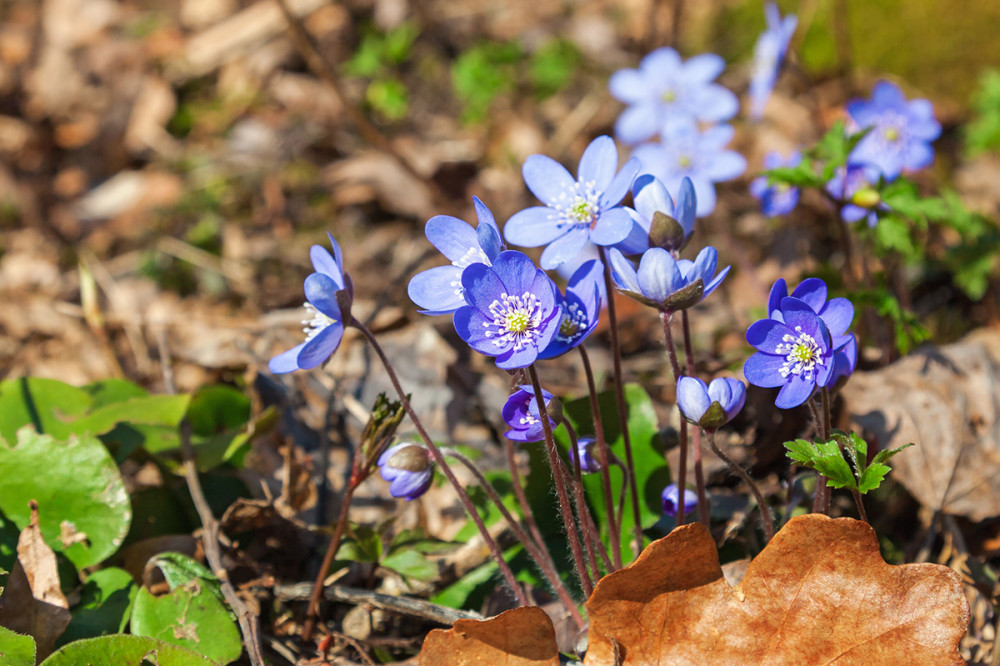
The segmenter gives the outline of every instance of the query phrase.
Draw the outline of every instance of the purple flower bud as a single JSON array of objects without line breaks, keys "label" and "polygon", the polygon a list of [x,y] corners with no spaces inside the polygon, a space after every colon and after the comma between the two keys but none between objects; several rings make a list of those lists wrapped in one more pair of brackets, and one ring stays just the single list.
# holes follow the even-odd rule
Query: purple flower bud
[{"label": "purple flower bud", "polygon": [[700,379],[692,377],[681,377],[677,385],[677,402],[683,414],[689,421],[706,429],[715,429],[729,422],[743,407],[746,395],[746,388],[742,381],[731,378],[715,378],[708,386]]},{"label": "purple flower bud", "polygon": [[580,460],[580,468],[583,473],[594,473],[600,471],[601,467],[598,453],[596,449],[597,445],[595,439],[590,437],[581,437],[578,441],[575,450]]},{"label": "purple flower bud", "polygon": [[[676,517],[680,506],[679,490],[676,484],[671,484],[663,490],[661,495],[663,512],[671,516]],[[683,513],[686,514],[692,512],[697,505],[697,494],[690,490],[685,489],[683,503]]]},{"label": "purple flower bud", "polygon": [[425,448],[410,442],[403,442],[388,449],[379,457],[378,464],[382,478],[390,483],[390,493],[393,497],[404,498],[408,501],[418,498],[427,491],[432,481],[434,464]]}]

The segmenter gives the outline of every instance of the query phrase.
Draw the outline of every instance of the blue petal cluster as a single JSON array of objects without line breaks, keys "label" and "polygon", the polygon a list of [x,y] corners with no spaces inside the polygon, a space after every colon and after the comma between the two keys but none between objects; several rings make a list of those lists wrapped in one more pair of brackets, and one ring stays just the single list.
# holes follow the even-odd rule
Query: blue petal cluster
[{"label": "blue petal cluster", "polygon": [[771,317],[751,324],[746,334],[747,342],[757,350],[744,364],[744,375],[749,383],[766,388],[781,387],[775,402],[776,407],[787,409],[800,405],[809,399],[816,387],[825,387],[830,385],[834,367],[834,350],[832,337],[826,324],[807,303],[797,298],[784,297],[776,310],[772,310]]},{"label": "blue petal cluster", "polygon": [[589,144],[580,160],[576,179],[560,164],[545,155],[529,155],[522,168],[525,183],[535,196],[545,204],[520,211],[510,218],[503,229],[508,243],[528,247],[547,245],[541,256],[541,267],[552,270],[579,255],[589,241],[601,246],[609,246],[623,241],[630,233],[632,225],[630,216],[619,204],[627,193],[639,169],[638,160],[630,159],[619,171],[617,149],[613,139],[601,135]]},{"label": "blue petal cluster", "polygon": [[[769,185],[767,176],[760,176],[752,181],[749,188],[751,194],[761,202],[761,208],[764,214],[772,217],[788,214],[795,208],[799,200],[799,188],[790,186],[784,183]],[[799,151],[793,151],[786,160],[779,153],[772,151],[765,155],[763,164],[765,169],[773,169],[781,167],[794,167],[801,163],[801,155]]]},{"label": "blue petal cluster", "polygon": [[559,313],[559,322],[557,330],[548,346],[538,355],[539,359],[555,358],[580,345],[597,326],[602,305],[601,288],[603,281],[603,265],[597,260],[589,260],[579,267],[568,282],[565,296],[556,290],[556,303]]},{"label": "blue petal cluster", "polygon": [[658,177],[670,191],[677,191],[684,178],[690,178],[697,197],[696,215],[705,216],[712,212],[717,204],[714,183],[733,179],[746,170],[746,160],[741,154],[724,148],[732,139],[734,131],[730,125],[717,125],[702,131],[694,120],[682,118],[668,120],[661,129],[661,141],[637,146],[632,155],[642,163],[642,172]]},{"label": "blue petal cluster", "polygon": [[792,37],[797,25],[797,17],[789,14],[782,19],[777,6],[773,1],[765,5],[766,29],[759,37],[755,46],[753,66],[749,90],[751,101],[750,118],[761,119],[767,101],[772,91]]},{"label": "blue petal cluster", "polygon": [[677,403],[687,420],[708,430],[718,428],[732,420],[745,404],[746,388],[743,382],[733,378],[715,378],[708,386],[699,378],[685,376],[679,379],[677,385]]},{"label": "blue petal cluster", "polygon": [[390,495],[411,501],[423,495],[430,486],[433,479],[433,464],[426,450],[417,444],[406,442],[394,446],[388,449],[379,457],[378,464],[380,473],[383,479],[390,482]]},{"label": "blue petal cluster", "polygon": [[676,258],[669,252],[658,247],[645,251],[640,260],[638,270],[616,249],[612,249],[610,256],[613,279],[618,289],[638,301],[664,312],[676,312],[693,306],[715,290],[729,272],[729,265],[716,274],[718,252],[712,247],[703,248],[694,261]]},{"label": "blue petal cluster", "polygon": [[[632,188],[634,209],[627,209],[633,220],[632,230],[627,238],[615,246],[625,255],[641,254],[654,245],[670,251],[682,249],[692,233],[696,216],[697,199],[692,180],[687,177],[682,178],[678,187],[676,203],[670,195],[664,183],[652,175],[646,174],[637,177]],[[677,226],[677,237],[668,239],[650,238],[655,214],[661,213],[669,217]]]},{"label": "blue petal cluster", "polygon": [[613,74],[609,81],[609,88],[612,95],[628,106],[618,119],[615,128],[616,135],[625,143],[634,144],[653,138],[668,120],[675,119],[713,123],[733,118],[738,109],[738,100],[732,92],[713,82],[726,66],[724,60],[716,54],[702,54],[685,61],[672,48],[658,48],[643,58],[638,69],[624,69]]},{"label": "blue petal cluster", "polygon": [[[857,343],[854,335],[848,331],[854,316],[854,306],[847,298],[839,297],[827,300],[828,288],[825,282],[818,278],[808,278],[802,282],[792,291],[791,296],[804,302],[823,320],[829,330],[834,351],[834,369],[828,385],[832,386],[842,377],[848,376],[853,373],[857,362]],[[789,295],[784,278],[776,281],[769,294],[768,313],[771,318],[781,320],[781,302]]]},{"label": "blue petal cluster", "polygon": [[[544,437],[543,425],[532,385],[520,385],[508,398],[501,412],[502,419],[510,428],[504,435],[510,440],[520,442],[534,442],[541,441]],[[542,396],[548,410],[549,406],[554,398],[553,394],[543,389]],[[549,413],[550,426],[554,429],[557,425]]]},{"label": "blue petal cluster", "polygon": [[693,511],[697,504],[697,494],[685,488],[683,496],[683,506],[681,503],[679,490],[676,484],[670,484],[661,493],[662,508],[664,513],[672,517],[676,517],[680,508],[683,507],[683,512],[685,515]]},{"label": "blue petal cluster", "polygon": [[897,86],[887,81],[881,81],[874,86],[871,100],[852,100],[846,107],[856,131],[871,128],[850,154],[849,162],[853,164],[867,164],[877,167],[887,181],[894,180],[905,169],[913,170],[925,167],[933,161],[934,153],[931,142],[938,138],[941,132],[941,126],[934,116],[933,105],[926,99],[907,100]]},{"label": "blue petal cluster", "polygon": [[[844,202],[841,208],[841,217],[845,222],[852,223],[864,219],[869,227],[877,225],[879,210],[888,210],[888,206],[882,203],[877,192],[873,188],[878,184],[880,172],[876,166],[862,164],[848,164],[847,166],[838,168],[833,177],[826,185],[826,190],[834,199]],[[873,197],[871,201],[866,198],[869,194]]]},{"label": "blue petal cluster", "polygon": [[518,251],[504,251],[499,254],[490,266],[480,263],[471,264],[462,273],[461,282],[467,304],[455,312],[454,325],[459,336],[474,349],[485,355],[496,357],[496,366],[505,369],[523,368],[533,363],[546,348],[558,331],[561,322],[560,309],[556,304],[557,288],[550,278],[533,264],[530,258]]},{"label": "blue petal cluster", "polygon": [[415,275],[408,284],[408,294],[411,300],[423,309],[420,313],[430,315],[451,314],[466,303],[460,277],[465,268],[474,263],[489,265],[504,249],[499,229],[492,213],[478,197],[472,197],[478,220],[478,228],[473,228],[470,224],[452,216],[441,215],[431,218],[426,224],[425,233],[429,241],[450,261],[451,265],[432,268]]},{"label": "blue petal cluster", "polygon": [[306,338],[304,342],[272,358],[267,366],[272,373],[287,373],[299,369],[307,370],[318,366],[327,360],[338,348],[350,316],[349,310],[353,294],[353,287],[349,277],[342,271],[343,259],[341,248],[328,232],[333,254],[317,244],[311,247],[310,256],[315,272],[308,276],[303,284],[306,300],[304,304],[309,318],[302,321]]}]

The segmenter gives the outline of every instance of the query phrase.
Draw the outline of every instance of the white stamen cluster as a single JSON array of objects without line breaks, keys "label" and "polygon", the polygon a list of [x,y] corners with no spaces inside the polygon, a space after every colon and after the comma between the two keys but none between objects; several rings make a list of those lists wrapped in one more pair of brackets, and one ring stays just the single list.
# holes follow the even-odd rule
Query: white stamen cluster
[{"label": "white stamen cluster", "polygon": [[577,226],[591,226],[595,223],[599,209],[599,200],[601,193],[597,190],[595,181],[578,182],[563,190],[556,199],[548,204],[555,212],[549,216],[549,219],[557,219],[562,225]]},{"label": "white stamen cluster", "polygon": [[814,337],[802,331],[801,326],[796,326],[795,331],[799,335],[784,334],[781,342],[775,348],[776,353],[785,355],[785,362],[779,370],[782,377],[787,378],[789,374],[801,375],[805,381],[813,382],[816,365],[824,366],[824,360],[818,343]]},{"label": "white stamen cluster", "polygon": [[535,417],[530,414],[526,414],[526,416],[519,418],[519,425],[533,425],[540,422],[540,419]]},{"label": "white stamen cluster", "polygon": [[[463,255],[456,260],[452,261],[452,265],[458,268],[463,269],[474,263],[481,263],[490,266],[492,265],[488,257],[483,249],[477,246],[471,246]],[[461,283],[461,272],[456,274],[456,278],[449,283],[449,286],[453,288],[454,293],[457,297],[464,298],[464,289]]]},{"label": "white stamen cluster", "polygon": [[485,337],[492,338],[495,346],[502,349],[513,344],[513,350],[518,351],[528,344],[537,344],[537,339],[540,335],[539,327],[542,321],[542,301],[534,294],[527,291],[520,295],[511,295],[504,293],[490,304],[489,311],[493,318],[492,322],[484,322],[482,326],[486,327]]},{"label": "white stamen cluster", "polygon": [[560,304],[562,312],[558,331],[555,337],[561,342],[568,343],[572,342],[586,327],[588,323],[587,313],[582,309],[578,303],[570,303],[564,302]]},{"label": "white stamen cluster", "polygon": [[310,318],[301,320],[304,325],[303,332],[306,333],[306,342],[310,341],[323,330],[330,325],[336,323],[334,319],[317,310],[311,303],[305,302],[303,305],[307,312]]}]

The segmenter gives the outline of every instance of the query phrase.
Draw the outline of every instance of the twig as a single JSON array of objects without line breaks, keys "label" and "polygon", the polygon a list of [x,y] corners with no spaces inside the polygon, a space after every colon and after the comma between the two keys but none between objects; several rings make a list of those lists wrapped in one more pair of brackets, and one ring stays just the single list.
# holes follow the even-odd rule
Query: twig
[{"label": "twig", "polygon": [[[237,617],[247,652],[253,666],[266,666],[261,650],[261,639],[257,614],[246,605],[229,580],[227,571],[223,565],[218,538],[219,526],[206,499],[198,477],[193,447],[191,443],[191,425],[185,418],[180,424],[181,448],[185,479],[192,499],[203,527],[202,542],[211,571],[218,577],[224,598]],[[160,329],[157,338],[165,389],[168,394],[176,394],[167,341],[165,333]]]},{"label": "twig", "polygon": [[[726,463],[732,471],[738,475],[748,486],[757,502],[766,536],[768,542],[774,537],[774,529],[770,511],[762,494],[756,484],[745,470],[731,459],[717,447],[714,429],[706,429],[709,444],[714,453]],[[683,495],[681,495],[681,504],[683,504]]]},{"label": "twig", "polygon": [[[426,600],[403,596],[390,595],[370,590],[336,585],[324,587],[323,594],[324,598],[331,601],[359,604],[366,604],[378,609],[421,618],[451,626],[455,621],[462,619],[483,620],[483,616],[477,612],[450,608],[436,604]],[[293,584],[280,584],[273,587],[275,596],[283,600],[305,600],[310,596],[311,584],[304,582]]]}]

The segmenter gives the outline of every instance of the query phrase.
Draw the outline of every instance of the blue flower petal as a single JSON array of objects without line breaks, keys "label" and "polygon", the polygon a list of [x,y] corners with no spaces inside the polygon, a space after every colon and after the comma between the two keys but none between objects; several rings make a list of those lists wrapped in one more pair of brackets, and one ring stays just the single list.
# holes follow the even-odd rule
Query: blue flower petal
[{"label": "blue flower petal", "polygon": [[[497,275],[494,269],[483,264],[471,264],[462,272],[461,279],[466,302],[471,306],[483,312],[488,312],[491,304],[502,296],[500,295],[508,290],[501,277]],[[501,253],[499,259],[505,253]]]},{"label": "blue flower petal", "polygon": [[630,292],[640,294],[641,290],[636,271],[632,264],[624,257],[620,251],[613,248],[610,252],[610,261],[612,269],[612,276],[616,285],[621,289]]},{"label": "blue flower petal", "polygon": [[453,216],[439,215],[429,219],[425,226],[425,234],[429,241],[450,261],[456,261],[464,257],[471,248],[479,248],[479,240],[475,229],[467,223]]},{"label": "blue flower petal", "polygon": [[785,385],[786,379],[779,373],[785,362],[784,357],[761,352],[757,352],[748,359],[744,366],[744,375],[749,383],[760,387],[771,388]]},{"label": "blue flower petal", "polygon": [[304,370],[311,369],[320,365],[328,359],[337,349],[343,336],[344,328],[342,324],[332,324],[327,326],[304,344],[297,359],[299,367]]},{"label": "blue flower petal", "polygon": [[440,313],[452,312],[467,303],[461,292],[461,277],[463,269],[453,266],[441,266],[426,270],[414,276],[410,281],[407,288],[409,298],[417,305],[425,310]]},{"label": "blue flower petal", "polygon": [[831,336],[839,336],[845,334],[853,320],[854,316],[854,306],[847,298],[835,298],[827,302],[825,308],[821,311],[820,315],[830,332]]},{"label": "blue flower petal", "polygon": [[648,83],[645,76],[637,69],[624,69],[616,72],[608,79],[609,90],[612,96],[627,104],[633,104],[647,98],[649,93]]},{"label": "blue flower petal", "polygon": [[558,218],[551,207],[536,206],[515,213],[507,222],[504,228],[504,236],[509,243],[525,247],[536,247],[550,243],[566,233],[567,227]]},{"label": "blue flower petal", "polygon": [[304,289],[306,300],[321,313],[336,321],[341,321],[342,317],[339,306],[336,300],[336,293],[339,289],[335,282],[328,275],[321,273],[313,273],[307,277],[304,283]]},{"label": "blue flower petal", "polygon": [[815,388],[815,383],[804,379],[800,375],[789,375],[790,379],[780,390],[775,401],[775,406],[784,409],[788,409],[796,407],[806,402],[812,394]]},{"label": "blue flower petal", "polygon": [[633,223],[627,211],[622,206],[602,212],[594,227],[589,233],[589,240],[598,245],[609,246],[624,241],[629,235],[632,229]]},{"label": "blue flower petal", "polygon": [[683,78],[689,83],[707,84],[721,74],[725,67],[725,62],[722,57],[715,54],[707,53],[694,56],[685,61],[682,68],[683,72]]},{"label": "blue flower petal", "polygon": [[604,187],[599,199],[599,206],[601,210],[606,210],[619,204],[627,194],[641,168],[641,163],[637,158],[631,157],[609,183]]},{"label": "blue flower petal", "polygon": [[522,168],[523,179],[530,190],[543,203],[549,204],[558,200],[560,194],[573,187],[576,181],[564,167],[550,157],[536,154],[528,157]]},{"label": "blue flower petal", "polygon": [[550,270],[557,268],[564,263],[573,259],[582,251],[589,239],[590,235],[589,229],[582,227],[571,227],[565,234],[550,243],[543,252],[540,259],[540,264],[543,269]]},{"label": "blue flower petal", "polygon": [[690,420],[696,423],[701,420],[711,404],[708,393],[708,386],[699,378],[685,376],[678,379],[676,390],[677,403],[683,414]]},{"label": "blue flower petal", "polygon": [[661,248],[652,248],[643,254],[637,273],[641,293],[654,301],[662,303],[672,294],[685,285],[677,263],[669,252]]},{"label": "blue flower petal", "polygon": [[772,287],[769,294],[767,310],[769,317],[782,321],[780,311],[781,300],[788,296],[787,285],[784,278],[779,278]]},{"label": "blue flower petal", "polygon": [[276,374],[281,374],[291,372],[300,369],[298,362],[298,356],[305,344],[306,343],[302,343],[271,358],[268,364],[269,371]]},{"label": "blue flower petal", "polygon": [[637,104],[626,108],[619,116],[615,124],[615,135],[626,144],[636,144],[655,136],[659,130],[660,120],[659,104],[649,102]]},{"label": "blue flower petal", "polygon": [[483,324],[491,323],[492,319],[486,316],[474,307],[466,305],[455,312],[453,323],[457,334],[473,349],[485,355],[494,356],[501,352],[503,348],[495,346],[493,338],[486,338],[487,327]]},{"label": "blue flower petal", "polygon": [[792,333],[788,325],[773,319],[763,319],[752,324],[748,329],[745,336],[748,343],[757,350],[770,354],[776,354],[776,347],[783,342],[783,337]]},{"label": "blue flower petal", "polygon": [[827,299],[828,291],[826,283],[822,280],[818,278],[808,278],[800,283],[790,295],[808,304],[813,311],[819,313]]},{"label": "blue flower petal", "polygon": [[578,181],[582,183],[594,182],[594,190],[604,191],[614,178],[617,170],[618,154],[614,141],[610,136],[602,135],[594,139],[587,147],[581,157],[578,168]]},{"label": "blue flower petal", "polygon": [[341,267],[327,249],[319,245],[313,245],[310,249],[310,259],[316,273],[324,274],[331,278],[341,290],[344,286],[344,281]]}]

